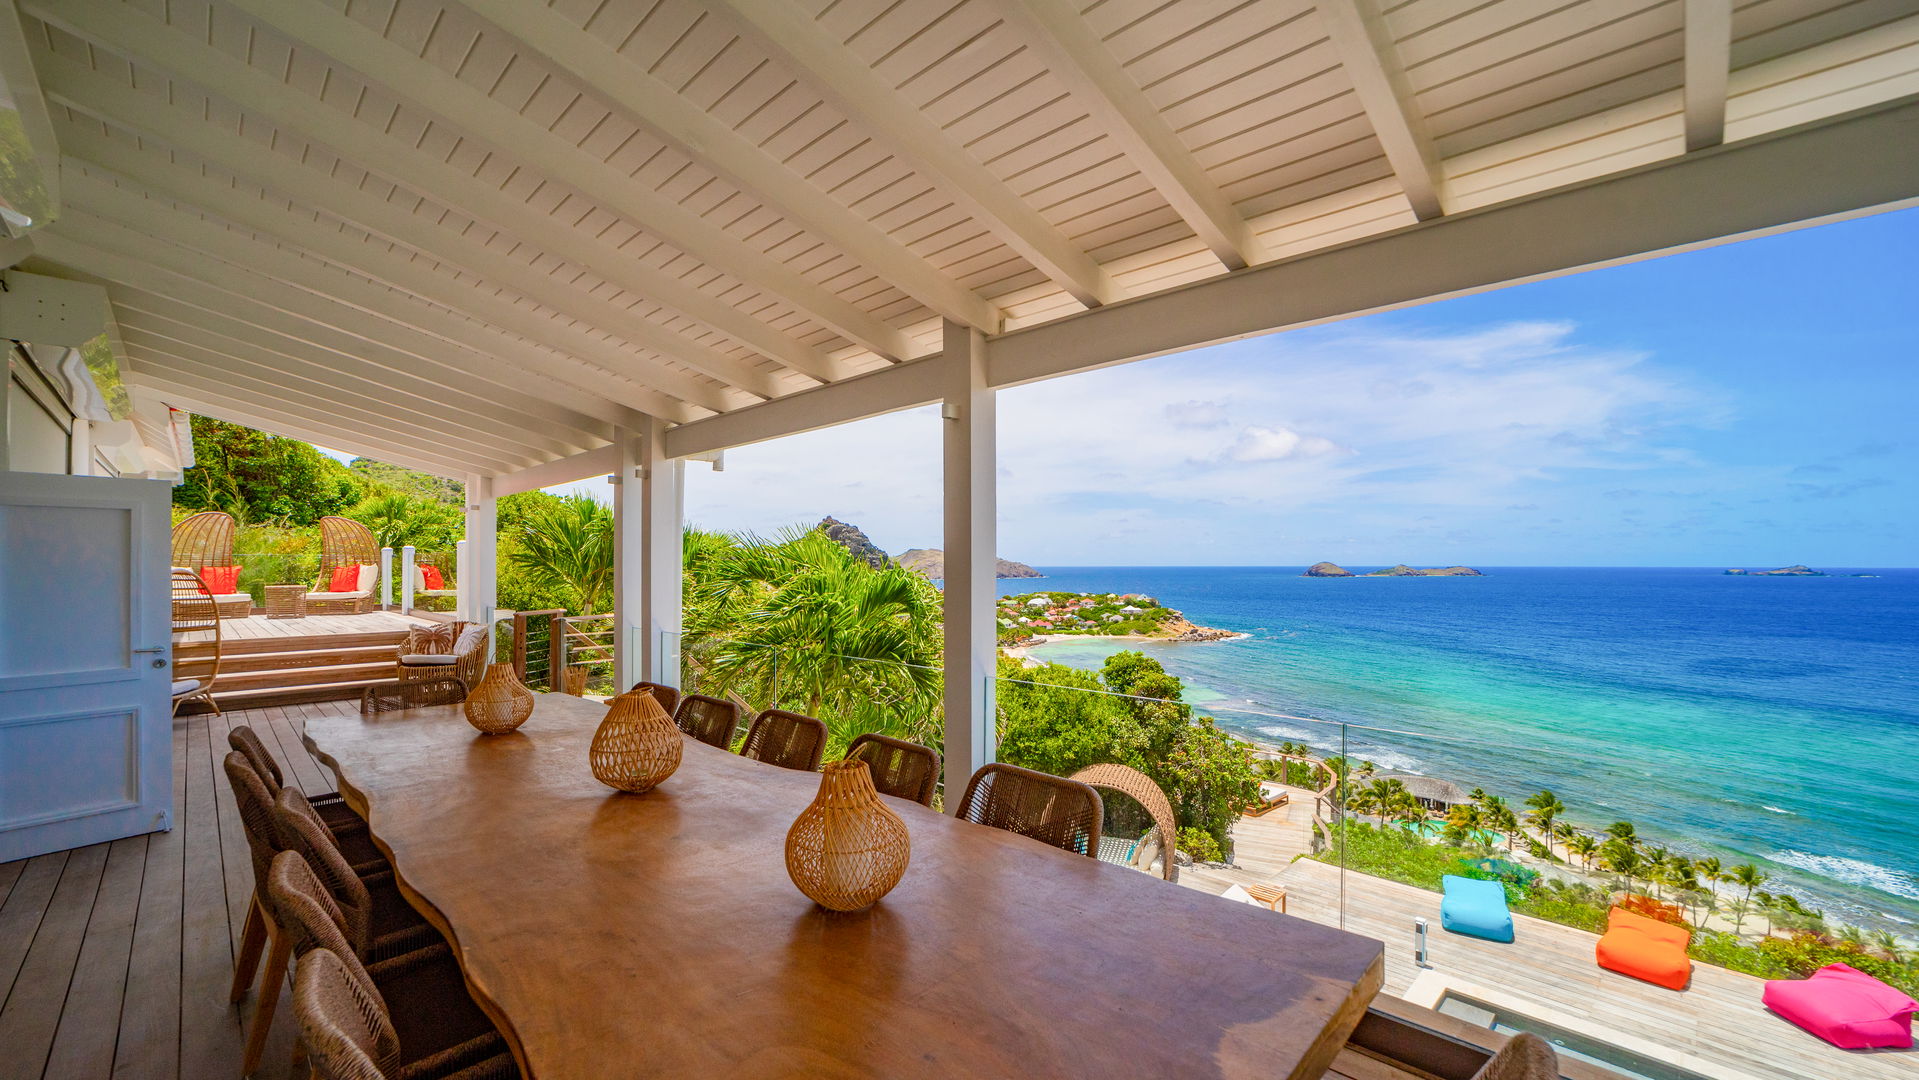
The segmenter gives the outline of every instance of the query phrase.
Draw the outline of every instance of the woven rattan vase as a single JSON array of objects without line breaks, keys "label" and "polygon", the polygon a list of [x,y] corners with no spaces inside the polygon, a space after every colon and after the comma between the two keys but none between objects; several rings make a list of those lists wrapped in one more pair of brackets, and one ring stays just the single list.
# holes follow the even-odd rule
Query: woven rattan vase
[{"label": "woven rattan vase", "polygon": [[681,764],[683,735],[649,692],[628,693],[614,698],[590,745],[589,757],[593,775],[601,782],[624,792],[638,794],[647,792],[673,774]]},{"label": "woven rattan vase", "polygon": [[822,906],[835,911],[853,911],[870,906],[896,887],[908,864],[911,851],[907,830],[899,816],[880,801],[865,761],[845,760],[824,765],[819,794],[795,821],[786,838],[785,854],[788,873],[801,892]]},{"label": "woven rattan vase", "polygon": [[485,675],[464,702],[464,713],[469,723],[483,734],[504,734],[514,731],[526,721],[533,711],[535,698],[533,693],[520,682],[511,664],[492,664]]}]

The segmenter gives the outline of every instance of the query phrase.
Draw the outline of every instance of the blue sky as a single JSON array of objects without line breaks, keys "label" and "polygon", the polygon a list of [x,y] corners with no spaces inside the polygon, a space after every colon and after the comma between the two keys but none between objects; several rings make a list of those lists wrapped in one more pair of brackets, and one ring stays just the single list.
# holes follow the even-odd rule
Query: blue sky
[{"label": "blue sky", "polygon": [[[1515,287],[1035,384],[1000,394],[1000,553],[1040,565],[1299,565],[1324,559],[1353,564],[1913,566],[1919,525],[1914,409],[1919,391],[1919,210],[1908,210]],[[769,531],[829,514],[861,525],[889,552],[940,543],[938,418],[928,409],[728,451],[724,473],[689,465],[687,517],[707,527]]]}]

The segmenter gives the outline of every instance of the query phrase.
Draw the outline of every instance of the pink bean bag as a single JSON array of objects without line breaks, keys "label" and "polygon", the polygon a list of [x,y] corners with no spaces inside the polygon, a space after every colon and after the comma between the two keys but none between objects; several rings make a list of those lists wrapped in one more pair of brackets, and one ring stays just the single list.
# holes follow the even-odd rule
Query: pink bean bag
[{"label": "pink bean bag", "polygon": [[1804,980],[1767,981],[1763,993],[1763,1003],[1780,1015],[1834,1045],[1846,1049],[1913,1047],[1911,1024],[1919,1003],[1894,987],[1840,962],[1822,968]]}]

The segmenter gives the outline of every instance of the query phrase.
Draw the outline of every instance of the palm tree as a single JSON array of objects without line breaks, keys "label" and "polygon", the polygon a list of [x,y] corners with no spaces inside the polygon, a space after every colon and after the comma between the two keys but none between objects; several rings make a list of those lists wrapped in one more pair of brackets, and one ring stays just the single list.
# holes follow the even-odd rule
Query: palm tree
[{"label": "palm tree", "polygon": [[593,615],[610,596],[614,581],[614,516],[609,506],[585,495],[570,495],[531,513],[518,527],[518,545],[509,560],[541,588],[569,588],[578,599],[581,615]]},{"label": "palm tree", "polygon": [[1630,846],[1637,846],[1638,842],[1635,826],[1629,821],[1617,821],[1605,827],[1605,834]]},{"label": "palm tree", "polygon": [[1519,818],[1509,805],[1498,796],[1489,796],[1482,811],[1483,820],[1488,827],[1504,834],[1507,848],[1510,854],[1520,828]]},{"label": "palm tree", "polygon": [[1875,933],[1873,937],[1873,944],[1882,954],[1887,961],[1896,964],[1903,962],[1901,942],[1890,932],[1882,930]]},{"label": "palm tree", "polygon": [[1625,883],[1625,892],[1632,893],[1634,880],[1644,869],[1646,865],[1638,847],[1616,836],[1600,846],[1600,861],[1604,868],[1621,876]]},{"label": "palm tree", "polygon": [[1600,848],[1599,840],[1589,834],[1574,832],[1564,838],[1566,849],[1570,855],[1577,856],[1581,861],[1582,869],[1589,869]]},{"label": "palm tree", "polygon": [[1527,815],[1528,820],[1540,829],[1549,854],[1554,833],[1554,824],[1557,818],[1565,812],[1566,807],[1550,789],[1544,789],[1527,798],[1525,805],[1532,809]]},{"label": "palm tree", "polygon": [[1768,876],[1752,864],[1740,864],[1732,867],[1725,873],[1725,880],[1744,889],[1744,893],[1735,908],[1735,933],[1739,933],[1748,910],[1753,892],[1768,880]]}]

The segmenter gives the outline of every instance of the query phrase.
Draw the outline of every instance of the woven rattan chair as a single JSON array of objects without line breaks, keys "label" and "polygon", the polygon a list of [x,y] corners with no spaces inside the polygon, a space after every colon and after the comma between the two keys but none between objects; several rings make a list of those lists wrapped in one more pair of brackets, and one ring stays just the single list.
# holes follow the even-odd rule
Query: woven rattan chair
[{"label": "woven rattan chair", "polygon": [[929,747],[877,733],[868,733],[857,737],[848,748],[846,758],[866,761],[876,789],[881,793],[918,802],[930,808],[940,774],[940,756]]},{"label": "woven rattan chair", "polygon": [[673,687],[651,682],[642,681],[634,684],[629,692],[645,690],[653,696],[655,700],[669,716],[676,714],[681,698],[681,691]]},{"label": "woven rattan chair", "polygon": [[378,546],[372,533],[365,525],[347,518],[329,516],[320,518],[322,546],[318,590],[306,594],[307,614],[357,614],[374,610],[377,583],[350,593],[334,593],[328,590],[333,571],[338,567],[376,565],[378,561]]},{"label": "woven rattan chair", "polygon": [[[204,577],[209,568],[234,566],[233,546],[236,526],[233,516],[219,511],[207,511],[188,516],[173,527],[171,549],[172,565],[176,568],[189,570]],[[252,613],[252,599],[247,592],[212,594],[220,618],[245,618]]]},{"label": "woven rattan chair", "polygon": [[[230,748],[243,754],[265,785],[270,799],[276,798],[285,780],[279,764],[250,725],[237,725],[227,733]],[[364,818],[350,808],[336,791],[307,795],[309,802],[338,839],[344,836],[366,834],[367,828]],[[354,850],[344,848],[352,859]],[[372,856],[378,858],[377,850]]]},{"label": "woven rattan chair", "polygon": [[174,569],[171,575],[172,597],[172,710],[175,715],[188,700],[203,699],[216,715],[220,710],[212,697],[221,662],[222,638],[218,606],[198,575],[188,570]]},{"label": "woven rattan chair", "polygon": [[722,749],[729,749],[740,719],[740,708],[730,701],[698,694],[686,694],[682,698],[674,714],[675,722],[682,732],[697,740]]},{"label": "woven rattan chair", "polygon": [[471,692],[484,676],[488,660],[486,653],[488,638],[483,625],[462,621],[415,627],[409,631],[396,656],[396,678],[400,680],[456,678]]},{"label": "woven rattan chair", "polygon": [[1175,859],[1177,830],[1176,819],[1170,802],[1161,788],[1142,772],[1120,764],[1104,763],[1081,769],[1069,779],[1090,785],[1095,788],[1117,792],[1139,803],[1153,820],[1156,845],[1163,863],[1161,873],[1166,881],[1177,881],[1177,867]]},{"label": "woven rattan chair", "polygon": [[275,801],[275,822],[284,848],[299,853],[326,885],[341,911],[349,942],[363,959],[372,961],[404,953],[434,938],[434,932],[397,890],[390,866],[355,866],[346,857],[297,789],[286,787]]},{"label": "woven rattan chair", "polygon": [[1099,792],[1085,783],[1002,763],[991,763],[979,769],[969,781],[955,815],[961,819],[1023,835],[1063,850],[1097,857],[1104,809]]},{"label": "woven rattan chair", "polygon": [[767,709],[758,714],[751,725],[741,750],[741,756],[785,768],[803,771],[814,771],[818,769],[827,738],[826,724],[815,718],[781,709]]},{"label": "woven rattan chair", "polygon": [[1560,1080],[1561,1075],[1556,1053],[1545,1039],[1529,1032],[1522,1032],[1514,1035],[1502,1049],[1474,1074],[1472,1080]]},{"label": "woven rattan chair", "polygon": [[[257,1067],[277,1005],[279,984],[284,980],[292,944],[267,896],[266,887],[272,860],[280,851],[272,801],[262,780],[244,754],[235,749],[226,755],[222,764],[234,794],[251,858],[254,885],[230,991],[230,1002],[239,1003],[253,986],[255,973],[262,974],[261,986],[273,989],[262,993],[247,1027],[247,1036],[243,1053],[243,1073],[250,1073]],[[258,971],[263,951],[267,961],[263,972]]]},{"label": "woven rattan chair", "polygon": [[381,683],[366,687],[362,693],[360,709],[364,715],[373,715],[416,708],[463,703],[468,695],[468,687],[458,678],[442,677],[438,678],[418,678]]},{"label": "woven rattan chair", "polygon": [[495,1032],[434,1052],[413,1056],[408,1041],[399,1034],[383,999],[352,972],[349,962],[329,949],[313,949],[303,958],[295,980],[294,1005],[314,1078],[321,1080],[409,1080],[435,1078],[454,1080],[506,1080],[520,1075],[512,1057]]},{"label": "woven rattan chair", "polygon": [[[511,1075],[511,1058],[497,1030],[467,993],[459,967],[444,940],[396,957],[363,965],[344,937],[339,920],[341,913],[323,884],[296,852],[283,852],[271,866],[268,890],[273,902],[285,915],[301,973],[296,979],[295,1006],[320,1076],[450,1077],[463,1068],[504,1057],[484,1076]],[[358,1015],[375,1031],[384,1023],[389,1036],[383,1051],[373,1054],[374,1073],[329,1071],[327,1061],[340,1048],[310,1029],[311,1005],[300,992],[310,962],[326,966],[330,957],[345,981],[361,994]]]}]

